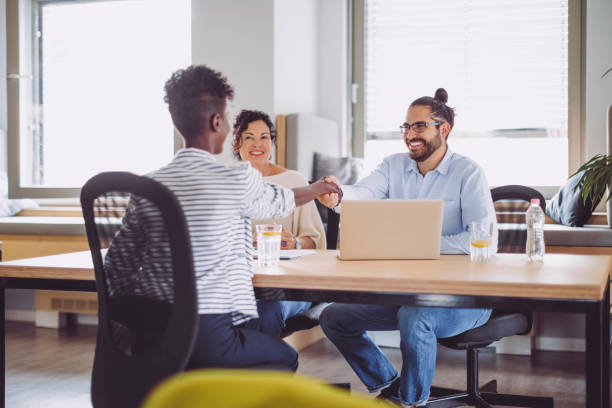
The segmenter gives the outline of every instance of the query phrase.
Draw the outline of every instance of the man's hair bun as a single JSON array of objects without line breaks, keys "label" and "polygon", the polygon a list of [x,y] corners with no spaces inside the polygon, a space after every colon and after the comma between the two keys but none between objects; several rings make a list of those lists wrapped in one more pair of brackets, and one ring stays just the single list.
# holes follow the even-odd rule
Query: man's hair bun
[{"label": "man's hair bun", "polygon": [[435,99],[443,103],[446,103],[448,100],[448,95],[447,91],[443,88],[438,88],[435,93],[434,99]]}]

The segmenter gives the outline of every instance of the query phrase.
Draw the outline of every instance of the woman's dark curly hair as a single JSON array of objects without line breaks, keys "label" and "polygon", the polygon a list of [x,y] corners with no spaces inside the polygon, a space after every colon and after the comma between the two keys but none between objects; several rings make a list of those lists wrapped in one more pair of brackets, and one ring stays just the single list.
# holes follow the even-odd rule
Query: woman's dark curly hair
[{"label": "woman's dark curly hair", "polygon": [[448,100],[448,92],[443,88],[438,88],[435,93],[435,97],[424,96],[417,99],[411,103],[410,107],[417,106],[427,106],[431,108],[431,117],[435,120],[446,122],[448,122],[452,130],[454,123],[455,110],[445,104]]},{"label": "woman's dark curly hair", "polygon": [[234,89],[227,83],[227,79],[219,72],[202,65],[198,65],[175,71],[167,81],[164,88],[165,92],[164,100],[168,105],[174,125],[186,139],[193,139],[201,134],[210,118],[216,114],[223,115],[227,99],[233,99]]},{"label": "woman's dark curly hair", "polygon": [[239,160],[241,160],[239,151],[241,144],[241,138],[242,134],[248,127],[250,123],[262,120],[268,127],[270,131],[270,137],[273,144],[276,142],[276,131],[270,118],[265,112],[254,110],[242,110],[236,118],[233,127],[233,132],[234,138],[232,146],[234,157]]}]

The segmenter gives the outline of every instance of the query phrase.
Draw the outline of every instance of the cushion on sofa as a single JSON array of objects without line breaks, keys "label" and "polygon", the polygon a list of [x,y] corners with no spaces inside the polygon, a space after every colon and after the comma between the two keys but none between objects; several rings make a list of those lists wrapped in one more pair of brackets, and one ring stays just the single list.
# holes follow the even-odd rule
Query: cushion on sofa
[{"label": "cushion on sofa", "polygon": [[[353,184],[361,178],[364,174],[364,168],[363,159],[350,157],[335,157],[314,151],[313,164],[313,180],[317,180],[324,176],[333,175],[337,177],[341,184]],[[316,200],[316,204],[322,219],[325,224],[327,221],[328,214],[326,208]]]},{"label": "cushion on sofa", "polygon": [[328,175],[334,175],[337,177],[341,184],[352,184],[362,177],[364,169],[363,159],[350,157],[335,157],[325,154],[317,152],[314,152],[313,163],[313,179],[316,180]]},{"label": "cushion on sofa", "polygon": [[582,189],[576,188],[582,175],[585,172],[580,172],[571,177],[552,199],[546,208],[546,214],[555,221],[561,224],[573,227],[583,227],[592,214],[592,210],[597,204],[601,200],[601,196],[596,198],[596,204],[589,199],[585,202],[582,195]]}]

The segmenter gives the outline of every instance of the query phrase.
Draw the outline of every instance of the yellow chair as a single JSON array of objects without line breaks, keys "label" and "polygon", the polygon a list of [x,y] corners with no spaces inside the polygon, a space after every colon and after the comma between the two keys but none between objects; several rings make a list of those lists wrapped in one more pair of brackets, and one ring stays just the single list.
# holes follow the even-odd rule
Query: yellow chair
[{"label": "yellow chair", "polygon": [[145,400],[141,408],[199,408],[204,407],[227,408],[308,408],[312,407],[323,408],[381,408],[389,404],[360,395],[356,395],[308,377],[282,372],[247,370],[228,370],[205,369],[182,373],[169,378],[158,385]]}]

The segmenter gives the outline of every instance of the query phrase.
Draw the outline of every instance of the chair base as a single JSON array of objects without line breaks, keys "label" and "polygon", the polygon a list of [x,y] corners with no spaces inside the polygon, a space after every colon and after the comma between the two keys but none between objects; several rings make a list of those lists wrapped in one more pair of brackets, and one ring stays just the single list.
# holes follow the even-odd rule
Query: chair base
[{"label": "chair base", "polygon": [[488,408],[494,405],[542,408],[554,408],[554,402],[552,397],[543,397],[527,396],[508,394],[501,394],[497,392],[497,380],[492,380],[478,388],[478,349],[467,349],[467,358],[468,362],[467,366],[468,382],[467,391],[462,391],[442,387],[432,386],[430,390],[430,399],[427,403],[427,407],[438,408],[446,408],[469,405],[484,408]]},{"label": "chair base", "polygon": [[428,402],[426,407],[446,408],[469,405],[480,407],[488,407],[495,405],[525,407],[532,407],[553,408],[553,399],[549,397],[539,397],[504,394],[497,393],[497,380],[492,380],[479,388],[478,392],[471,396],[468,392],[441,387],[431,386],[431,398]]}]

